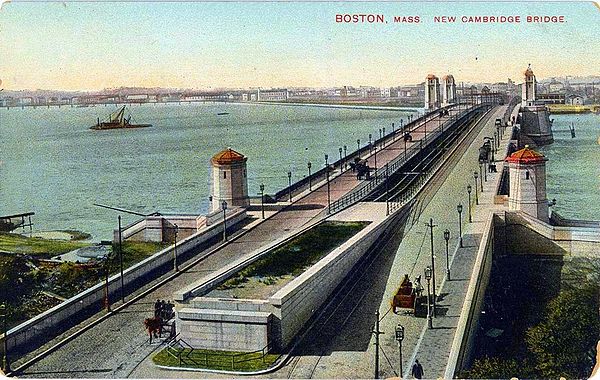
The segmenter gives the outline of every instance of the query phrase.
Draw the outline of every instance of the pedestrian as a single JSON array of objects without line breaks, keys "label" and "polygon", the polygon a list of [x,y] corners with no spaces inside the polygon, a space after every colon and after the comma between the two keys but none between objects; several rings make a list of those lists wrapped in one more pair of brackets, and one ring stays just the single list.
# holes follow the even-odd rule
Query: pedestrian
[{"label": "pedestrian", "polygon": [[161,306],[160,300],[157,299],[157,300],[154,305],[154,317],[159,317]]},{"label": "pedestrian", "polygon": [[420,275],[416,278],[415,283],[415,293],[417,297],[421,297],[422,293],[424,289],[421,283],[421,275]]},{"label": "pedestrian", "polygon": [[415,362],[412,367],[411,373],[415,379],[421,379],[424,373],[422,365],[420,364],[418,360],[415,360]]}]

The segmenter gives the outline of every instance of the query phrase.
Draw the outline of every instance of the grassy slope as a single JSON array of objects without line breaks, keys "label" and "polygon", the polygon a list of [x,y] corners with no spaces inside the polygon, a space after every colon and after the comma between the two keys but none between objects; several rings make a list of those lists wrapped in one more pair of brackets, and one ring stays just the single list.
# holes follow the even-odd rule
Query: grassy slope
[{"label": "grassy slope", "polygon": [[72,241],[52,240],[37,238],[31,238],[16,234],[0,232],[0,251],[12,252],[17,253],[36,255],[47,255],[52,256],[65,253],[75,249],[90,245],[89,243],[76,242]]}]

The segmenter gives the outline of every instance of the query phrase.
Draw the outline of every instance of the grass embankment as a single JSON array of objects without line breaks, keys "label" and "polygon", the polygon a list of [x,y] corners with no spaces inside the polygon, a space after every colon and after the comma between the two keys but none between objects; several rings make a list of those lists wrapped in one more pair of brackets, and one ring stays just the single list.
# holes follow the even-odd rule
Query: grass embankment
[{"label": "grass embankment", "polygon": [[17,234],[0,232],[0,251],[14,253],[49,257],[65,253],[75,249],[90,245],[91,244],[78,241],[53,240],[34,237],[28,237]]},{"label": "grass embankment", "polygon": [[216,289],[220,291],[226,291],[230,297],[264,297],[271,293],[302,273],[334,249],[349,239],[370,223],[366,222],[325,222],[313,228],[292,240],[283,246],[274,250],[255,262],[246,267],[235,274]]},{"label": "grass embankment", "polygon": [[[152,359],[155,364],[164,366],[208,369],[229,371],[252,372],[266,369],[273,365],[279,357],[279,354],[266,354],[263,359],[262,352],[245,353],[240,352],[194,349],[195,350],[183,349],[180,351],[173,349],[163,349],[156,354]],[[182,361],[180,362],[177,356],[180,352]]]},{"label": "grass embankment", "polygon": [[[55,306],[61,302],[61,298],[69,298],[100,282],[105,277],[105,268],[102,262],[91,261],[85,265],[67,262],[56,265],[41,265],[37,259],[47,259],[90,244],[80,242],[26,237],[14,234],[0,233],[0,250],[5,251],[0,254],[0,302],[6,302],[8,306],[8,326],[12,326],[31,318]],[[144,259],[167,246],[168,244],[140,242],[124,242],[123,247],[123,257],[124,269]],[[116,273],[119,269],[118,252],[116,249],[110,254],[109,269],[111,273]],[[56,294],[58,298],[50,296]]]}]

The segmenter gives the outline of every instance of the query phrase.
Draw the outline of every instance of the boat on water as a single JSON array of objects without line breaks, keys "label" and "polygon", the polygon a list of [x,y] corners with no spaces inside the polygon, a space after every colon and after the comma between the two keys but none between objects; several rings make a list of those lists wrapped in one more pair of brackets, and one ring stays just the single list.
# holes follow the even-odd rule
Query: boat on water
[{"label": "boat on water", "polygon": [[219,116],[228,115],[229,115],[229,112],[220,112],[216,114]]},{"label": "boat on water", "polygon": [[119,109],[109,115],[108,121],[102,121],[98,118],[97,124],[89,128],[95,130],[119,129],[126,128],[138,128],[151,127],[151,124],[131,124],[131,114],[127,117],[125,117],[125,112],[126,106],[124,105]]}]

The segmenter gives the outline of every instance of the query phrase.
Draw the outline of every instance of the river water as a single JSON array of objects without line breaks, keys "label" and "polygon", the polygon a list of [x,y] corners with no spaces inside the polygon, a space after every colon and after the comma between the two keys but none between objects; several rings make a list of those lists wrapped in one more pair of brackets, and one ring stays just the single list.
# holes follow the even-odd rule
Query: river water
[{"label": "river water", "polygon": [[[265,183],[266,193],[273,193],[288,185],[287,171],[293,172],[293,182],[307,175],[306,163],[311,160],[314,171],[323,165],[325,152],[334,160],[339,158],[338,148],[346,144],[349,152],[356,150],[356,140],[361,138],[361,146],[368,140],[368,134],[379,137],[379,128],[391,129],[391,123],[407,117],[409,111],[346,109],[300,106],[195,103],[181,104],[134,105],[131,109],[135,123],[153,123],[153,128],[125,130],[92,131],[88,128],[99,118],[104,119],[116,106],[8,109],[0,109],[0,215],[34,211],[34,230],[74,229],[92,234],[94,240],[109,239],[116,224],[117,213],[92,205],[100,203],[145,213],[155,212],[205,213],[208,209],[210,156],[229,146],[248,156],[249,193],[256,196],[260,183]],[[554,130],[555,143],[540,149],[548,158],[548,199],[557,198],[555,209],[564,217],[586,219],[600,219],[600,116],[588,115],[555,115]],[[573,140],[567,129],[572,122],[578,135]],[[139,218],[125,214],[124,224]]]},{"label": "river water", "polygon": [[[556,198],[557,202],[552,208],[564,217],[575,219],[594,220],[600,220],[600,116],[592,114],[583,114],[579,115],[550,115],[554,120],[553,127],[554,143],[539,149],[548,158],[547,167],[547,187],[548,199]],[[572,139],[569,129],[571,124],[575,127],[576,137]]]},{"label": "river water", "polygon": [[[392,121],[399,125],[401,117],[406,121],[410,111],[351,109],[277,105],[192,103],[188,104],[152,104],[130,106],[134,122],[154,124],[151,128],[93,131],[88,128],[99,118],[104,120],[116,106],[7,109],[0,109],[0,215],[34,211],[34,230],[74,229],[92,234],[94,240],[109,239],[116,224],[117,212],[97,207],[94,202],[146,213],[155,212],[205,213],[208,209],[209,181],[209,160],[213,155],[228,146],[248,156],[249,195],[258,194],[260,183],[264,183],[266,193],[273,193],[288,185],[287,171],[293,172],[293,182],[307,176],[307,161],[313,162],[313,173],[324,165],[324,154],[329,154],[331,163],[339,158],[338,148],[346,145],[349,153],[357,148],[357,138],[364,145],[370,133],[377,138],[381,127],[390,132]],[[124,215],[124,223],[132,222],[139,217]]]}]

